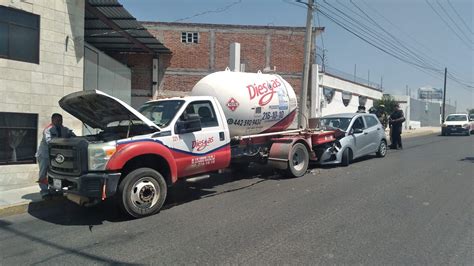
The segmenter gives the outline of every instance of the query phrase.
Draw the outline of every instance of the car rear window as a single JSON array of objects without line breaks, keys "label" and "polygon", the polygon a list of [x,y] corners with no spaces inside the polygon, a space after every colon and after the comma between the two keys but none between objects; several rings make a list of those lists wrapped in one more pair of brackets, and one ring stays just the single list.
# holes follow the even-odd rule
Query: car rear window
[{"label": "car rear window", "polygon": [[467,119],[467,115],[449,115],[446,120],[447,121],[466,121]]}]

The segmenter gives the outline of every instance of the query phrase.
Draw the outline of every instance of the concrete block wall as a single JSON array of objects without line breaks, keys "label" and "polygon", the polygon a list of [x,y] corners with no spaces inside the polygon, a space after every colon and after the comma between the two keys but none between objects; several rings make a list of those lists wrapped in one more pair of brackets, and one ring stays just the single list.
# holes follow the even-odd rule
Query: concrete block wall
[{"label": "concrete block wall", "polygon": [[[72,129],[77,133],[81,134],[81,123],[63,111],[58,104],[58,100],[67,93],[83,90],[83,56],[84,2],[71,0],[26,0],[20,1],[0,0],[0,5],[20,9],[40,16],[40,64],[29,63],[5,59],[0,59],[0,106],[0,112],[38,113],[38,145],[41,139],[42,129],[49,124],[51,114],[55,112],[63,113],[64,119],[64,124]],[[33,185],[37,177],[37,164],[29,165],[12,165],[0,166],[0,188],[12,188]]]}]

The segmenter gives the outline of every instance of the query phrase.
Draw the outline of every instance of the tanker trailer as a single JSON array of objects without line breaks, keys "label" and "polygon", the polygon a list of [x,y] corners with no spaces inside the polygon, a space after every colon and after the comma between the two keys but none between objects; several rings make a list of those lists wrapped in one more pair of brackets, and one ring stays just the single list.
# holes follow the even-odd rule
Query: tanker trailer
[{"label": "tanker trailer", "polygon": [[220,71],[208,75],[200,80],[193,88],[191,94],[193,96],[211,96],[216,97],[223,109],[230,132],[231,137],[283,131],[287,129],[293,122],[296,116],[297,100],[296,95],[290,84],[278,75],[257,73],[250,73],[226,71]]}]

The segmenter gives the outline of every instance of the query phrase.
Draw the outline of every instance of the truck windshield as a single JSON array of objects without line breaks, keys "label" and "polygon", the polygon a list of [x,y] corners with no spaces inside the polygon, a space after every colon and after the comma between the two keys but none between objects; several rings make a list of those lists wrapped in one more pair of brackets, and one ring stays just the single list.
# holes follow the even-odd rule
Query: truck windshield
[{"label": "truck windshield", "polygon": [[447,117],[446,121],[466,121],[468,120],[466,115],[451,115]]},{"label": "truck windshield", "polygon": [[139,112],[156,124],[157,126],[162,127],[166,127],[172,120],[175,116],[179,109],[180,109],[184,102],[183,100],[165,100],[161,101],[151,102],[144,104],[141,108],[140,106]]}]

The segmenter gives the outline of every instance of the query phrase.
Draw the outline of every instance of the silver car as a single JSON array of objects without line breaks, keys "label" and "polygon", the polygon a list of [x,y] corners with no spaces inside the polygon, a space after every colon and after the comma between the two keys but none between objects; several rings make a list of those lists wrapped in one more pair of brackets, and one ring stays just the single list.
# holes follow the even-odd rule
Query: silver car
[{"label": "silver car", "polygon": [[384,128],[375,115],[364,113],[345,113],[326,116],[320,119],[320,125],[322,129],[331,130],[339,130],[340,134],[338,143],[331,147],[327,147],[319,153],[319,164],[340,164],[345,166],[349,165],[351,161],[357,158],[374,153],[379,157],[385,157],[387,150],[387,141]]}]

